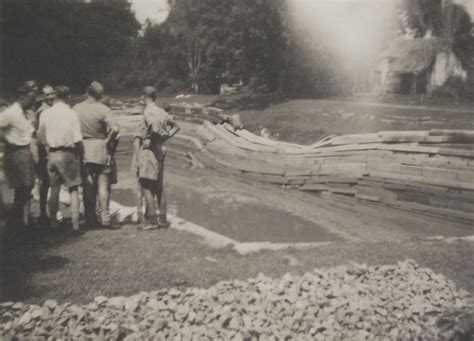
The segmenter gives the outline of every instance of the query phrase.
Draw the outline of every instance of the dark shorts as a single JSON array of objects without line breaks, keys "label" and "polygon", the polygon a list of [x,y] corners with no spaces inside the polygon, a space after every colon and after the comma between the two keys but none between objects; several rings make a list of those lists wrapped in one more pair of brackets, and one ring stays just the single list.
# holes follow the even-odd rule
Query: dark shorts
[{"label": "dark shorts", "polygon": [[69,188],[77,186],[82,183],[80,173],[80,165],[79,158],[76,152],[67,150],[52,151],[50,150],[49,154],[48,169],[50,185],[53,187],[64,185]]},{"label": "dark shorts", "polygon": [[116,184],[117,182],[117,169],[115,160],[112,158],[110,165],[104,165],[93,163],[85,163],[83,166],[83,176],[89,177],[87,176],[97,177],[100,175],[106,175],[108,176],[110,180],[110,184]]},{"label": "dark shorts", "polygon": [[134,167],[138,178],[148,180],[154,181],[163,182],[164,166],[165,156],[166,152],[164,150],[160,149],[156,151],[149,149],[141,149],[138,155],[135,155],[134,165],[131,167]]},{"label": "dark shorts", "polygon": [[33,187],[35,183],[35,173],[33,156],[29,146],[22,147],[6,147],[5,150],[3,160],[3,166],[6,180],[9,185],[14,188],[27,187]]}]

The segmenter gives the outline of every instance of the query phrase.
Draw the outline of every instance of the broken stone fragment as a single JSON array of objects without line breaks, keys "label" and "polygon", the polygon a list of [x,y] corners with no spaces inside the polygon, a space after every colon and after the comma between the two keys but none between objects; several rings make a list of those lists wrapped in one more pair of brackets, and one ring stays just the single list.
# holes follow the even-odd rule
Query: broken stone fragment
[{"label": "broken stone fragment", "polygon": [[94,300],[94,302],[100,306],[101,305],[107,302],[108,300],[108,298],[104,296],[97,296]]}]

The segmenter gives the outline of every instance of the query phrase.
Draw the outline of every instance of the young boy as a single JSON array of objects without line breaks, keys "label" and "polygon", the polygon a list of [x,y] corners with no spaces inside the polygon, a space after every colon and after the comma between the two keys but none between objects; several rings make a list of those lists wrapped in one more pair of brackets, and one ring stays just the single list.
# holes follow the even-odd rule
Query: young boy
[{"label": "young boy", "polygon": [[[155,104],[156,96],[156,88],[148,86],[143,89],[143,94],[142,98],[145,104],[142,122],[139,125],[134,141],[134,155],[133,166],[139,180],[139,191],[142,193],[146,203],[146,209],[145,216],[146,220],[145,229],[170,227],[167,218],[167,213],[166,200],[164,192],[164,172],[165,150],[164,143],[178,132],[180,128],[165,111]],[[157,199],[160,213],[158,218],[156,212],[155,198]]]}]

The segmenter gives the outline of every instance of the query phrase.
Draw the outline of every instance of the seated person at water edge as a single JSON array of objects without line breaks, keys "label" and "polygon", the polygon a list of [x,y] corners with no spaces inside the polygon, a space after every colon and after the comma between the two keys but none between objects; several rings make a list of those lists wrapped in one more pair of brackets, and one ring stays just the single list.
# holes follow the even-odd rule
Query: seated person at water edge
[{"label": "seated person at water edge", "polygon": [[[132,168],[136,173],[138,178],[139,192],[143,194],[146,204],[145,219],[146,217],[145,229],[168,227],[166,201],[164,189],[164,174],[165,150],[164,143],[178,132],[180,128],[172,119],[168,113],[156,105],[156,88],[147,85],[143,90],[142,98],[145,104],[143,114],[143,118],[138,127],[134,140],[134,154],[132,164]],[[159,209],[159,218],[156,213],[155,197],[157,201]]]}]

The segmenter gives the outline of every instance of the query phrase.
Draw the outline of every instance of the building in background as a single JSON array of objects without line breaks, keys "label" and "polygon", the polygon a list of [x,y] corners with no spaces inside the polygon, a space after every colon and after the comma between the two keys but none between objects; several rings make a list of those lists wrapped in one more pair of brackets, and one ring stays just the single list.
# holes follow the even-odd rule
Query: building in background
[{"label": "building in background", "polygon": [[467,67],[453,49],[452,43],[449,40],[437,38],[421,38],[405,39],[401,38],[393,41],[386,50],[383,51],[378,60],[378,62],[371,75],[371,84],[373,92],[384,93],[394,93],[412,95],[428,93],[446,84],[447,80],[454,79],[459,81],[466,82],[468,74]]}]

